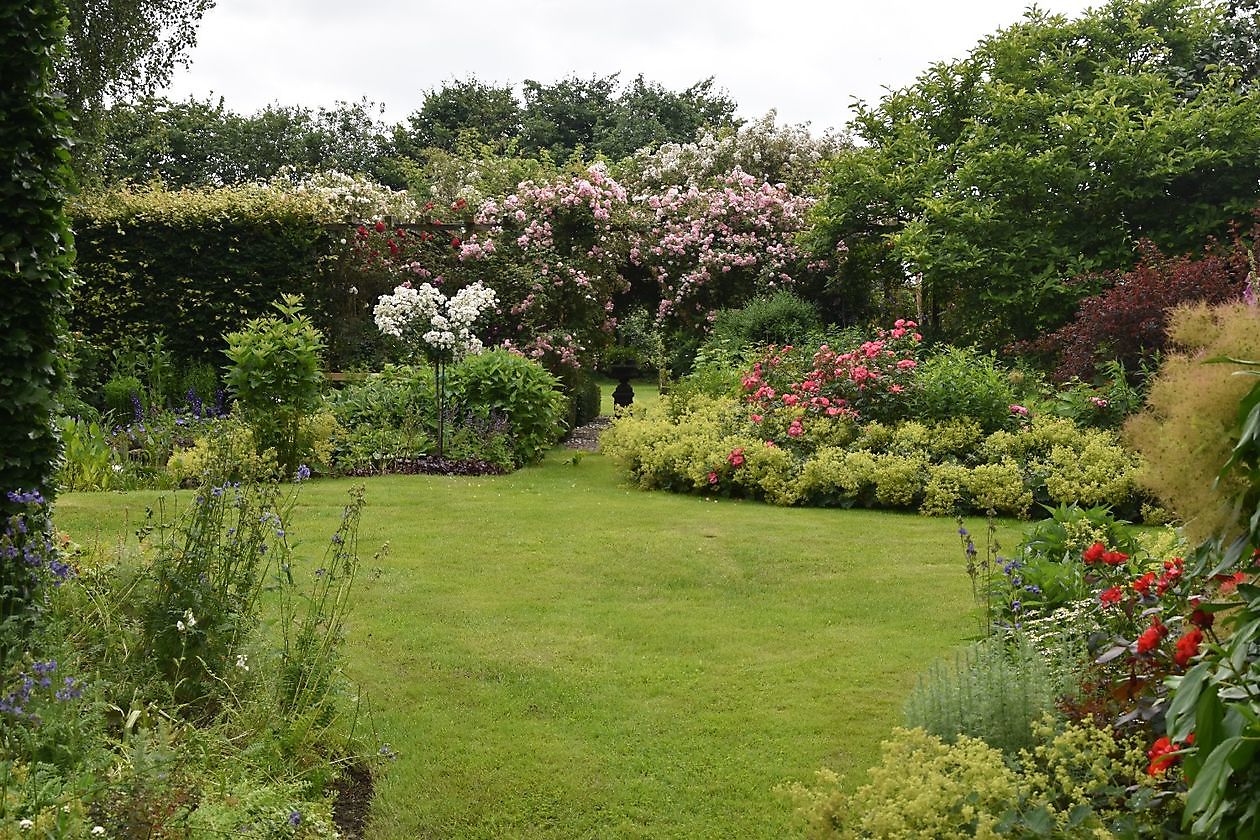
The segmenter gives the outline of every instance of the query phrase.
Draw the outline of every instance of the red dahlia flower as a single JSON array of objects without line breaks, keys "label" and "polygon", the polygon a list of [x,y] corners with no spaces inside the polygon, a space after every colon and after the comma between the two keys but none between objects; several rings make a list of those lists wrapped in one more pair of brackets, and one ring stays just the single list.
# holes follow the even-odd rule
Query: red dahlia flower
[{"label": "red dahlia flower", "polygon": [[1140,655],[1148,653],[1158,647],[1159,643],[1168,635],[1169,631],[1160,621],[1158,617],[1152,616],[1151,624],[1137,639],[1137,653]]},{"label": "red dahlia flower", "polygon": [[1199,653],[1199,648],[1203,638],[1203,631],[1195,627],[1178,639],[1176,643],[1176,651],[1174,655],[1175,663],[1184,668],[1190,660]]},{"label": "red dahlia flower", "polygon": [[1176,754],[1180,747],[1165,735],[1156,740],[1148,752],[1148,757],[1150,761],[1147,772],[1150,776],[1160,775],[1179,760]]}]

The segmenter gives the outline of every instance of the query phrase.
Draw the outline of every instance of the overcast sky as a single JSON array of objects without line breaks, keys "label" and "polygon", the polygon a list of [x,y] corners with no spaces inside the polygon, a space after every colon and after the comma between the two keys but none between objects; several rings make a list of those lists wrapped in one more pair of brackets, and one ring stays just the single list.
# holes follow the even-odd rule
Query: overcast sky
[{"label": "overcast sky", "polygon": [[[420,106],[424,91],[473,75],[486,82],[520,84],[525,78],[547,83],[575,74],[585,78],[619,72],[626,81],[639,74],[677,91],[710,76],[739,103],[741,117],[754,118],[775,107],[781,123],[810,123],[815,131],[844,126],[854,97],[875,103],[885,87],[904,87],[933,62],[963,57],[980,38],[1020,19],[1028,3],[1018,0],[617,0],[495,0],[350,3],[343,0],[220,0],[202,21],[190,69],[177,70],[168,97],[222,95],[230,109],[248,113],[272,102],[315,107],[363,97],[385,105],[384,120],[398,122]],[[1087,0],[1040,0],[1040,9],[1073,17],[1099,2]]]}]

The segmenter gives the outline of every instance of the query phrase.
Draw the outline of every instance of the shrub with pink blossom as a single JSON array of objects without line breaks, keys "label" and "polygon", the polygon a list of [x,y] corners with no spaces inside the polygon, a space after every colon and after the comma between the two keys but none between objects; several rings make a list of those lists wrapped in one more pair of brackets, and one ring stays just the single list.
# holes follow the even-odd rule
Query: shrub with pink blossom
[{"label": "shrub with pink blossom", "polygon": [[630,264],[643,270],[654,284],[659,322],[682,327],[709,324],[718,310],[793,285],[804,258],[794,239],[804,227],[812,199],[791,193],[785,186],[768,184],[736,168],[711,187],[674,187],[638,198],[642,226],[629,246]]},{"label": "shrub with pink blossom", "polygon": [[909,393],[918,364],[917,353],[922,337],[915,321],[898,319],[891,330],[879,330],[875,338],[847,351],[839,351],[825,344],[812,353],[789,346],[782,348],[770,347],[745,376],[742,383],[748,403],[755,409],[754,417],[784,410],[793,417],[787,434],[798,438],[813,417],[846,417],[867,420],[897,419],[907,414]]},{"label": "shrub with pink blossom", "polygon": [[471,234],[458,250],[458,261],[467,268],[493,277],[508,316],[499,323],[496,335],[502,345],[540,361],[553,370],[582,367],[590,353],[608,344],[614,328],[613,297],[629,286],[622,272],[627,260],[630,204],[627,192],[600,164],[581,172],[546,182],[525,181],[509,196],[484,202],[475,219],[490,230]]}]

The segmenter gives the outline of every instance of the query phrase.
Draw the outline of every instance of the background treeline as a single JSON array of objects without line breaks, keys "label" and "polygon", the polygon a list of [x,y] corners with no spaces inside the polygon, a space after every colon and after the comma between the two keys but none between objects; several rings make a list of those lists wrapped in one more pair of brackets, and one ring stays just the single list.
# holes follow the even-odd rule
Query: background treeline
[{"label": "background treeline", "polygon": [[575,76],[549,84],[526,79],[520,99],[512,85],[487,83],[473,78],[451,81],[424,94],[421,106],[402,122],[390,125],[381,119],[381,107],[365,99],[317,109],[274,103],[252,114],[237,114],[220,99],[173,101],[159,97],[143,97],[101,110],[80,161],[81,177],[87,185],[159,179],[169,186],[223,185],[268,178],[285,166],[308,172],[328,170],[367,174],[396,189],[408,186],[408,174],[437,150],[452,152],[460,145],[487,143],[526,158],[546,158],[562,164],[574,156],[621,159],[644,147],[693,140],[700,128],[736,128],[736,103],[709,78],[677,92],[639,76],[624,85],[617,74],[586,79]]}]

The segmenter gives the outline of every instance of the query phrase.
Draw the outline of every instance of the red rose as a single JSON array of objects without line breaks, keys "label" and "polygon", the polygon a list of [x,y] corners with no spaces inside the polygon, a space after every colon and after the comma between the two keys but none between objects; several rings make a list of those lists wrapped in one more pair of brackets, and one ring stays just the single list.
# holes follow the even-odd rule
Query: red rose
[{"label": "red rose", "polygon": [[1112,587],[1100,593],[1100,601],[1104,607],[1117,604],[1122,600],[1123,594],[1122,590],[1118,587]]},{"label": "red rose", "polygon": [[375,225],[375,229],[378,233],[386,231],[386,227],[383,221],[377,221]]},{"label": "red rose", "polygon": [[459,248],[462,243],[460,237],[452,237],[451,244],[452,248]]},{"label": "red rose", "polygon": [[1194,609],[1189,618],[1190,622],[1200,628],[1208,629],[1212,627],[1214,623],[1214,614],[1205,611],[1201,609]]},{"label": "red rose", "polygon": [[1092,564],[1100,561],[1107,552],[1106,547],[1100,542],[1096,542],[1083,552],[1083,559],[1086,564]]},{"label": "red rose", "polygon": [[1103,562],[1109,565],[1121,565],[1129,559],[1129,555],[1121,552],[1106,552],[1102,558]]},{"label": "red rose", "polygon": [[1135,579],[1132,584],[1132,588],[1139,593],[1146,594],[1156,579],[1154,572],[1147,572],[1139,578]]}]

